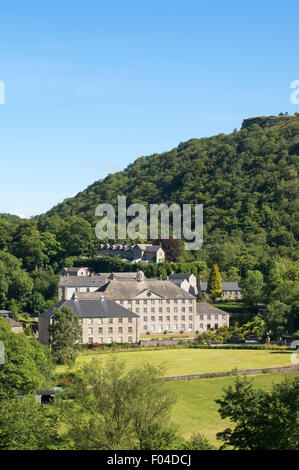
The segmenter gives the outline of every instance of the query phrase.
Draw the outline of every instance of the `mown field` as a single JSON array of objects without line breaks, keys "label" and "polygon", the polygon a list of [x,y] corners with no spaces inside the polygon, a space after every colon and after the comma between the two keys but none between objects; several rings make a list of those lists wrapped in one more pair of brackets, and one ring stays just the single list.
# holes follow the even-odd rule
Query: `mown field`
[{"label": "mown field", "polygon": [[[220,447],[220,443],[216,438],[216,434],[231,425],[228,420],[222,420],[218,412],[218,406],[215,402],[216,399],[221,397],[223,389],[234,382],[234,377],[219,377],[206,379],[184,380],[168,382],[169,390],[177,395],[177,401],[172,411],[172,420],[177,424],[181,434],[187,437],[195,433],[200,432],[206,436],[216,447]],[[260,388],[266,390],[270,390],[273,383],[278,383],[286,377],[294,377],[298,375],[299,371],[293,371],[285,373],[273,373],[250,376],[253,381],[256,388]]]},{"label": "mown field", "polygon": [[[126,352],[104,353],[81,353],[77,358],[74,369],[79,369],[90,361],[98,359],[104,363],[113,357],[118,360],[124,361],[128,368],[147,362],[157,366],[161,364],[165,365],[165,375],[169,376],[211,372],[230,371],[235,368],[242,369],[271,367],[292,365],[290,358],[290,352],[281,350],[243,350],[203,349],[167,349],[163,350],[150,350]],[[174,393],[177,399],[171,414],[171,418],[174,424],[178,426],[179,433],[185,437],[190,437],[193,433],[202,432],[217,447],[221,446],[215,435],[230,424],[220,418],[215,400],[221,397],[224,388],[233,383],[235,378],[231,376],[204,379],[182,380],[166,382],[170,392]],[[287,376],[292,377],[299,374],[299,370],[295,371],[276,373],[270,373],[250,376],[257,388],[269,390],[273,383],[277,383]],[[57,372],[66,372],[70,369],[65,366],[57,366]]]},{"label": "mown field", "polygon": [[[156,366],[162,364],[165,366],[165,375],[169,376],[213,372],[229,371],[235,368],[240,369],[258,368],[291,365],[290,357],[291,355],[289,351],[269,350],[244,350],[204,349],[167,349],[163,350],[152,350],[125,352],[109,353],[91,353],[80,354],[76,360],[74,369],[78,369],[95,358],[104,362],[113,356],[115,358],[124,361],[128,368],[146,362],[150,363]],[[67,366],[57,366],[57,372],[63,372],[67,371]]]}]

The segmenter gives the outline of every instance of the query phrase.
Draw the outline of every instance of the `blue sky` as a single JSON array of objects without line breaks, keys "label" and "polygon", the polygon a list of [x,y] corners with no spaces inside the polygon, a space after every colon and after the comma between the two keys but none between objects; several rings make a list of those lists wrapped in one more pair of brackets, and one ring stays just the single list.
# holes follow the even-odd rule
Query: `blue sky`
[{"label": "blue sky", "polygon": [[291,81],[299,80],[298,57],[299,51],[298,0],[284,2],[275,0],[227,1],[172,0],[130,1],[75,1],[17,1],[2,3],[0,14],[0,79],[6,86],[6,102],[0,108],[0,211],[31,216],[45,211],[65,198],[72,196],[93,182],[123,168],[140,156],[169,150],[184,140],[228,132],[240,127],[243,118],[259,115],[299,112],[299,106],[290,103]]}]

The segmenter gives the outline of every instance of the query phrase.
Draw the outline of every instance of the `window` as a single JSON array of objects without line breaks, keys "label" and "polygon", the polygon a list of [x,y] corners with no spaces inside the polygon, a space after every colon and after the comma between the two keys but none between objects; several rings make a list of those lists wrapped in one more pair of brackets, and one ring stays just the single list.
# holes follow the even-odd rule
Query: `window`
[{"label": "window", "polygon": [[193,308],[192,310],[192,307],[189,307],[189,312],[192,312]]},{"label": "window", "polygon": [[110,327],[109,326],[108,331],[110,334],[113,333],[113,329],[114,328]]},{"label": "window", "polygon": [[207,316],[208,320],[211,320],[211,315],[209,315]]},{"label": "window", "polygon": [[200,315],[200,320],[203,320],[204,319],[203,315]]},{"label": "window", "polygon": [[184,330],[185,330],[185,324],[181,324],[181,329]]},{"label": "window", "polygon": [[146,305],[147,304],[147,300],[145,300],[142,302]]},{"label": "window", "polygon": [[147,322],[148,318],[147,316],[144,316],[143,319],[144,322]]},{"label": "window", "polygon": [[[170,316],[166,316],[166,321],[170,321]],[[161,316],[161,318],[162,318],[162,317]]]},{"label": "window", "polygon": [[181,321],[185,321],[185,316],[181,316]]},{"label": "window", "polygon": [[179,302],[176,300],[174,300],[174,304],[177,304]]},{"label": "window", "polygon": [[128,320],[129,323],[132,323],[132,317],[129,317]]},{"label": "window", "polygon": [[218,320],[218,315],[216,315],[214,316],[215,320]]},{"label": "window", "polygon": [[109,324],[112,324],[113,322],[113,318],[109,318]]},{"label": "window", "polygon": [[88,333],[89,335],[93,335],[93,328],[88,328]]},{"label": "window", "polygon": [[174,307],[174,312],[177,313],[178,312],[178,308],[176,307]]},{"label": "window", "polygon": [[188,318],[190,322],[191,321],[193,320],[193,316],[191,315],[190,314]]},{"label": "window", "polygon": [[222,315],[222,319],[226,319],[226,315]]},{"label": "window", "polygon": [[203,323],[200,323],[200,328],[201,330],[205,328],[204,327]]},{"label": "window", "polygon": [[103,333],[103,329],[104,328],[100,327],[98,329],[98,334],[102,334]]},{"label": "window", "polygon": [[109,343],[107,344],[111,344],[113,342],[113,338],[111,337],[109,337],[107,342]]},{"label": "window", "polygon": [[162,300],[159,300],[158,303],[161,304],[162,304]]},{"label": "window", "polygon": [[147,308],[144,308],[144,313],[147,313]]},{"label": "window", "polygon": [[177,321],[178,320],[178,316],[176,315],[174,315],[174,321]]},{"label": "window", "polygon": [[139,313],[140,311],[140,309],[138,308],[136,308],[136,313]]},{"label": "window", "polygon": [[159,308],[159,312],[162,313],[163,310],[160,306]]},{"label": "window", "polygon": [[150,328],[151,331],[154,331],[155,328],[154,325],[151,325]]},{"label": "window", "polygon": [[170,326],[168,323],[166,326],[166,331],[169,331],[170,330]]},{"label": "window", "polygon": [[155,313],[155,308],[151,308],[151,313]]},{"label": "window", "polygon": [[121,337],[122,336],[118,337],[118,343],[122,343],[123,342],[123,338]]},{"label": "window", "polygon": [[122,327],[118,327],[118,333],[123,333],[123,328]]},{"label": "window", "polygon": [[143,328],[145,331],[149,328],[148,327],[147,325],[144,325]]},{"label": "window", "polygon": [[93,343],[93,338],[91,337],[88,338],[88,343],[91,344]]},{"label": "window", "polygon": [[159,327],[158,331],[161,332],[163,331],[163,325],[159,325]]},{"label": "window", "polygon": [[88,324],[93,324],[93,319],[88,319]]},{"label": "window", "polygon": [[103,339],[104,338],[100,337],[99,336],[98,341],[101,345],[103,343]]},{"label": "window", "polygon": [[155,300],[151,300],[151,304],[155,304]]},{"label": "window", "polygon": [[163,317],[161,316],[159,316],[159,322],[162,322],[163,321]]},{"label": "window", "polygon": [[181,311],[184,312],[185,312],[185,307],[182,307]]},{"label": "window", "polygon": [[80,325],[84,324],[83,323],[83,320],[81,319],[78,320]]},{"label": "window", "polygon": [[139,300],[136,300],[136,304],[140,305],[138,304],[140,303]]},{"label": "window", "polygon": [[191,331],[192,331],[193,327],[193,325],[191,324],[188,325],[188,330]]},{"label": "window", "polygon": [[128,333],[132,333],[132,327],[128,327]]},{"label": "window", "polygon": [[118,318],[118,323],[123,323],[123,319],[122,318]]},{"label": "window", "polygon": [[169,304],[170,304],[170,300],[166,300],[166,303]]},{"label": "window", "polygon": [[173,329],[176,330],[178,329],[178,325],[176,324],[174,324]]},{"label": "window", "polygon": [[102,325],[103,324],[103,320],[104,319],[100,318],[98,319],[98,323]]},{"label": "window", "polygon": [[128,342],[131,343],[132,343],[132,336],[128,336]]},{"label": "window", "polygon": [[168,306],[166,309],[167,312],[170,312],[170,308]]}]

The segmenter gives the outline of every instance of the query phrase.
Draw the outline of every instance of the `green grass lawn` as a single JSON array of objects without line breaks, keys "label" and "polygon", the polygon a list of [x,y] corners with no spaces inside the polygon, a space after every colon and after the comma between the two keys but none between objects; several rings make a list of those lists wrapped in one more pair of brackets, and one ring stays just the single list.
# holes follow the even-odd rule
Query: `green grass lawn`
[{"label": "green grass lawn", "polygon": [[[219,377],[219,378],[184,380],[168,382],[169,390],[177,395],[177,401],[172,411],[172,419],[179,427],[179,431],[183,436],[188,437],[195,433],[199,432],[203,434],[218,448],[221,443],[216,440],[216,434],[231,425],[228,420],[222,420],[218,412],[218,406],[214,400],[222,396],[222,390],[234,381],[234,377]],[[298,370],[285,373],[273,373],[250,376],[253,381],[256,388],[261,388],[265,390],[270,390],[273,383],[279,383],[285,376],[294,377],[299,374]]]},{"label": "green grass lawn", "polygon": [[[166,369],[165,375],[170,376],[212,372],[229,371],[235,368],[242,369],[281,366],[291,365],[290,359],[291,353],[286,351],[268,350],[228,350],[216,349],[174,349],[139,351],[130,352],[82,354],[76,359],[75,368],[77,369],[86,363],[96,358],[102,361],[106,361],[112,356],[125,362],[128,367],[131,367],[146,362],[156,365],[164,364]],[[65,366],[57,366],[57,372],[65,372],[68,368]]]}]

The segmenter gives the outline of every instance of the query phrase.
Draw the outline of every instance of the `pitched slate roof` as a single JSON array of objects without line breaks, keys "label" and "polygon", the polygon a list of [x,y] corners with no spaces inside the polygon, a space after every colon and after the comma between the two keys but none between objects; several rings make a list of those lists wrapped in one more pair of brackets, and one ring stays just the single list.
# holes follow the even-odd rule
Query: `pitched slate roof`
[{"label": "pitched slate roof", "polygon": [[53,307],[40,315],[40,317],[44,317],[51,318],[53,315],[53,309],[57,308],[61,309],[64,305],[72,308],[73,312],[80,318],[117,318],[134,317],[138,317],[138,315],[116,303],[111,300],[103,299],[97,299],[99,300],[92,299],[90,300],[86,299],[72,299],[68,300],[63,300],[59,302]]},{"label": "pitched slate roof", "polygon": [[181,273],[174,273],[169,275],[169,279],[174,280],[185,280],[183,279],[189,280],[189,279],[192,275],[193,274]]},{"label": "pitched slate roof", "polygon": [[206,302],[197,302],[196,304],[196,308],[197,314],[206,315],[211,315],[209,314],[216,315],[222,314],[226,315],[229,315],[229,313],[217,308],[210,304]]},{"label": "pitched slate roof", "polygon": [[7,316],[7,317],[4,318],[10,323],[12,327],[19,327],[23,328],[23,325],[22,324]]},{"label": "pitched slate roof", "polygon": [[[113,273],[108,273],[106,274],[109,279],[118,280],[136,280],[137,274],[137,272],[111,272]],[[100,273],[103,275],[105,275],[105,273]]]},{"label": "pitched slate roof", "polygon": [[137,244],[137,245],[142,251],[149,252],[156,252],[162,247],[159,245],[142,244]]},{"label": "pitched slate roof", "polygon": [[[238,282],[222,282],[222,290],[225,291],[241,291]],[[206,291],[207,289],[207,282],[201,282],[199,283],[200,287],[201,292],[202,291]]]},{"label": "pitched slate roof", "polygon": [[69,277],[61,276],[59,282],[59,287],[99,287],[107,283],[109,273],[106,274],[108,275],[100,274],[102,275],[86,276],[73,276]]},{"label": "pitched slate roof", "polygon": [[126,281],[112,280],[95,292],[87,293],[77,293],[79,299],[95,298],[99,298],[103,292],[106,299],[123,300],[128,300],[135,299],[142,291],[149,290],[164,299],[195,299],[195,297],[179,287],[171,281],[167,280],[155,280],[147,279],[143,281],[133,281],[135,280]]}]

